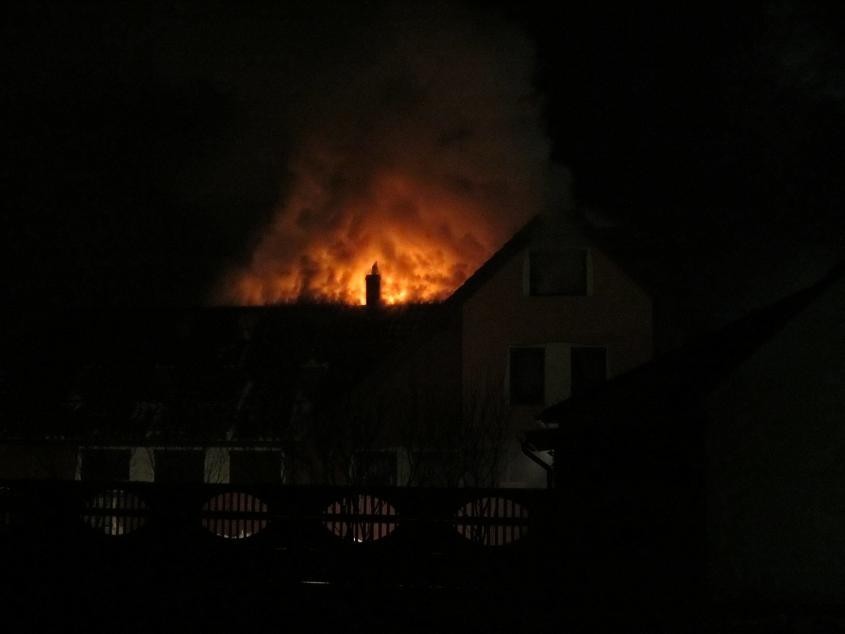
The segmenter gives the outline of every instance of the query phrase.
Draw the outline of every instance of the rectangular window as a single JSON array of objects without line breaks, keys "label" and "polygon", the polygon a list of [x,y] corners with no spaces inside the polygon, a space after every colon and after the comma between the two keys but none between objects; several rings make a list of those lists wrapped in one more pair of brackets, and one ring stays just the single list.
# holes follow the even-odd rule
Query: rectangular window
[{"label": "rectangular window", "polygon": [[541,347],[526,347],[510,349],[509,370],[510,404],[515,405],[540,405],[544,404],[545,386],[545,349]]},{"label": "rectangular window", "polygon": [[282,456],[280,451],[232,450],[229,454],[230,482],[234,484],[281,483]]},{"label": "rectangular window", "polygon": [[420,450],[414,452],[411,458],[411,484],[415,486],[434,487],[452,487],[458,485],[462,472],[461,463],[458,453],[450,451]]},{"label": "rectangular window", "polygon": [[125,481],[129,479],[130,457],[130,449],[87,449],[82,452],[81,459],[80,479],[90,481]]},{"label": "rectangular window", "polygon": [[353,464],[353,483],[371,486],[397,486],[397,453],[392,450],[383,450],[381,451],[360,451],[355,453]]},{"label": "rectangular window", "polygon": [[204,451],[200,450],[173,450],[156,450],[154,455],[155,459],[154,464],[155,482],[164,483],[204,483],[205,465]]},{"label": "rectangular window", "polygon": [[571,392],[573,396],[589,390],[605,382],[607,377],[607,352],[605,347],[571,347]]},{"label": "rectangular window", "polygon": [[578,248],[568,248],[557,250],[534,250],[529,253],[529,269],[528,284],[529,294],[533,296],[553,296],[557,295],[572,296],[583,296],[588,294],[588,253],[586,249]]}]

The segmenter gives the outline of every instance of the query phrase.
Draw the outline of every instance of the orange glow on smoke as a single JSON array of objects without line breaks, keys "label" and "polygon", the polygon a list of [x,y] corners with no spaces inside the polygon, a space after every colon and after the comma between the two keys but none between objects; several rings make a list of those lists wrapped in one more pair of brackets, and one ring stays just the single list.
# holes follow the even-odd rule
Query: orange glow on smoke
[{"label": "orange glow on smoke", "polygon": [[365,303],[365,276],[377,261],[381,275],[381,298],[387,304],[443,300],[481,265],[502,240],[495,237],[507,232],[492,222],[478,196],[470,196],[457,185],[453,190],[418,182],[401,174],[377,174],[363,191],[336,204],[314,181],[302,178],[274,223],[258,243],[249,266],[231,275],[223,291],[224,301],[252,305],[306,300],[339,302],[356,305]]}]

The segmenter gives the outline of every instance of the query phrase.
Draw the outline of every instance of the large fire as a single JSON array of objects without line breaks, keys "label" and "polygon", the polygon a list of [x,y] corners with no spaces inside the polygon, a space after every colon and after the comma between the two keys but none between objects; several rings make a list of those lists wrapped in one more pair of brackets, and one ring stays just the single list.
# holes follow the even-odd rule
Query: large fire
[{"label": "large fire", "polygon": [[265,78],[285,100],[275,101],[266,113],[250,113],[247,120],[280,122],[281,128],[266,130],[268,147],[280,141],[279,151],[269,155],[285,161],[279,176],[281,198],[270,223],[262,228],[247,260],[226,275],[213,300],[217,303],[254,305],[302,301],[325,301],[359,305],[365,303],[365,276],[376,261],[381,272],[381,300],[388,304],[436,301],[447,297],[529,218],[544,209],[548,201],[549,145],[542,120],[542,100],[534,89],[533,46],[519,30],[489,14],[432,3],[387,3],[382,9],[366,13],[366,25],[359,29],[343,26],[344,39],[335,46],[320,46],[299,65],[286,63]]},{"label": "large fire", "polygon": [[326,211],[333,203],[314,181],[298,178],[298,185],[271,229],[259,242],[249,266],[232,276],[225,291],[228,300],[240,304],[263,304],[299,301],[329,301],[356,305],[365,303],[364,277],[376,260],[380,269],[382,301],[389,304],[443,300],[475,271],[498,245],[504,228],[485,214],[483,201],[456,188],[451,190],[418,181],[401,174],[384,173],[375,176],[364,192],[335,210]]}]

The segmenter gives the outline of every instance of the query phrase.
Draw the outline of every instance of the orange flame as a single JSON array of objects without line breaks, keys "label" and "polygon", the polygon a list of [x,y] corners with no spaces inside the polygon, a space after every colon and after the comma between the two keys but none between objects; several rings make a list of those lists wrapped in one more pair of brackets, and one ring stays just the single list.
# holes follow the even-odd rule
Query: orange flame
[{"label": "orange flame", "polygon": [[365,303],[365,276],[375,260],[381,270],[381,298],[387,304],[443,300],[483,263],[506,232],[486,214],[483,197],[418,181],[401,174],[383,173],[374,177],[364,193],[337,205],[332,201],[324,201],[326,194],[312,182],[302,178],[270,231],[263,236],[254,252],[249,266],[230,277],[224,290],[224,301],[252,305],[308,300],[338,302],[355,305]]}]

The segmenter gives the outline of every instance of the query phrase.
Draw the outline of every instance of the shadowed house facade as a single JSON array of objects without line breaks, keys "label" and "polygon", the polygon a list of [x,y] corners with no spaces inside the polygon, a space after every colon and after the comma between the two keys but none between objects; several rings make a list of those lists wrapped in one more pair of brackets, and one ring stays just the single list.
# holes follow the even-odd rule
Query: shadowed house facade
[{"label": "shadowed house facade", "polygon": [[[534,416],[538,411],[573,394],[586,392],[608,379],[649,361],[654,353],[654,299],[639,281],[634,279],[612,255],[599,234],[583,217],[573,212],[560,218],[539,217],[530,223],[458,290],[449,301],[459,306],[460,314],[463,395],[470,408],[476,399],[491,389],[501,389],[508,406],[508,428],[511,439],[536,426]],[[522,453],[518,442],[509,442],[504,480],[505,484],[542,486],[546,477],[542,470]]]},{"label": "shadowed house facade", "polygon": [[12,323],[3,402],[0,478],[72,479],[122,481],[241,483],[264,482],[341,482],[348,478],[354,452],[339,413],[345,395],[395,347],[430,326],[436,307],[405,307],[377,312],[334,305],[290,305],[271,307],[168,310],[68,311],[57,324],[55,314],[27,313]]}]

